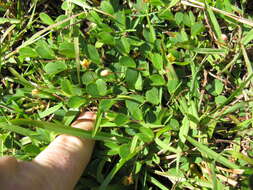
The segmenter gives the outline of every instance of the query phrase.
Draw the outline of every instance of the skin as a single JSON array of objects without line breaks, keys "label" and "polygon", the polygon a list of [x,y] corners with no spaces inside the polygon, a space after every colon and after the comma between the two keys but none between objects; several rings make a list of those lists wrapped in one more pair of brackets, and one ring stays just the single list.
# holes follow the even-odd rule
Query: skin
[{"label": "skin", "polygon": [[[90,159],[94,146],[94,140],[82,139],[77,137],[66,135],[60,135],[43,151],[32,161],[29,162],[16,160],[16,158],[8,156],[0,158],[0,179],[1,189],[5,190],[25,190],[29,189],[44,190],[55,190],[59,189],[64,190],[69,190],[74,189],[74,187],[88,163]],[[92,112],[86,112],[80,115],[78,119],[72,124],[73,127],[85,130],[92,130],[96,115]]]}]

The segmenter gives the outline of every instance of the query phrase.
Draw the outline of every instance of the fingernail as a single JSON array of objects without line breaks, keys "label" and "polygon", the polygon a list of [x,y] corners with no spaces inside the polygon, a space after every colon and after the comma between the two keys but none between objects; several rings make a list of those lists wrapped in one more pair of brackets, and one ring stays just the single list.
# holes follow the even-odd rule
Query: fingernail
[{"label": "fingernail", "polygon": [[78,120],[84,119],[88,119],[91,120],[92,118],[92,120],[96,119],[96,113],[92,112],[88,112],[90,111],[82,113],[81,113],[77,119]]}]

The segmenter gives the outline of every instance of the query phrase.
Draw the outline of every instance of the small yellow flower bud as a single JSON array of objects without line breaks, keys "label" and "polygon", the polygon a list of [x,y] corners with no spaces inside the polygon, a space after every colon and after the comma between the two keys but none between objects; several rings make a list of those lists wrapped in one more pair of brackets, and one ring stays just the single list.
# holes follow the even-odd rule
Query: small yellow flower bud
[{"label": "small yellow flower bud", "polygon": [[227,35],[226,34],[222,34],[221,37],[221,38],[223,41],[227,41],[228,39]]},{"label": "small yellow flower bud", "polygon": [[38,95],[40,91],[37,89],[33,89],[31,93],[32,93],[33,96]]},{"label": "small yellow flower bud", "polygon": [[100,75],[104,77],[109,75],[110,73],[110,71],[106,69],[101,71]]}]

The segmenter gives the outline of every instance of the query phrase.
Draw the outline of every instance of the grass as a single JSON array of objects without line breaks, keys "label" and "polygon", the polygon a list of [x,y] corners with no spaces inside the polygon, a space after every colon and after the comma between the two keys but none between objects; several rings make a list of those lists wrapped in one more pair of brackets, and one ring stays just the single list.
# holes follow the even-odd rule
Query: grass
[{"label": "grass", "polygon": [[[251,2],[246,0],[216,0],[197,1],[193,0],[140,0],[132,1],[106,0],[102,1],[66,0],[1,1],[0,6],[0,155],[12,155],[23,160],[31,160],[53,140],[55,135],[65,133],[97,140],[96,148],[89,166],[75,189],[109,189],[160,190],[175,189],[250,189],[252,185],[251,179],[253,174],[252,111],[252,80],[253,24]],[[87,132],[69,128],[71,123],[81,111],[97,106],[98,114],[94,132]]]}]

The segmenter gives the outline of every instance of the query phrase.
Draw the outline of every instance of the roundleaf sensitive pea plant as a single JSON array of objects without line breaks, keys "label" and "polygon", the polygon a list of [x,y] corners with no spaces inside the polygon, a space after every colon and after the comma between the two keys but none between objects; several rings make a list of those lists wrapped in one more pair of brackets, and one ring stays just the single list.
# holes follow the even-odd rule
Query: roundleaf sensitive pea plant
[{"label": "roundleaf sensitive pea plant", "polygon": [[[253,144],[252,140],[253,90],[253,11],[251,1],[243,0],[118,0],[50,0],[13,1],[0,0],[0,155],[11,155],[23,160],[31,160],[53,140],[56,135],[64,133],[97,140],[94,154],[89,166],[75,189],[106,190],[125,190],[212,189],[216,190],[233,189],[249,189],[253,182]],[[92,133],[68,127],[81,112],[87,110],[96,110],[97,118]]]}]

